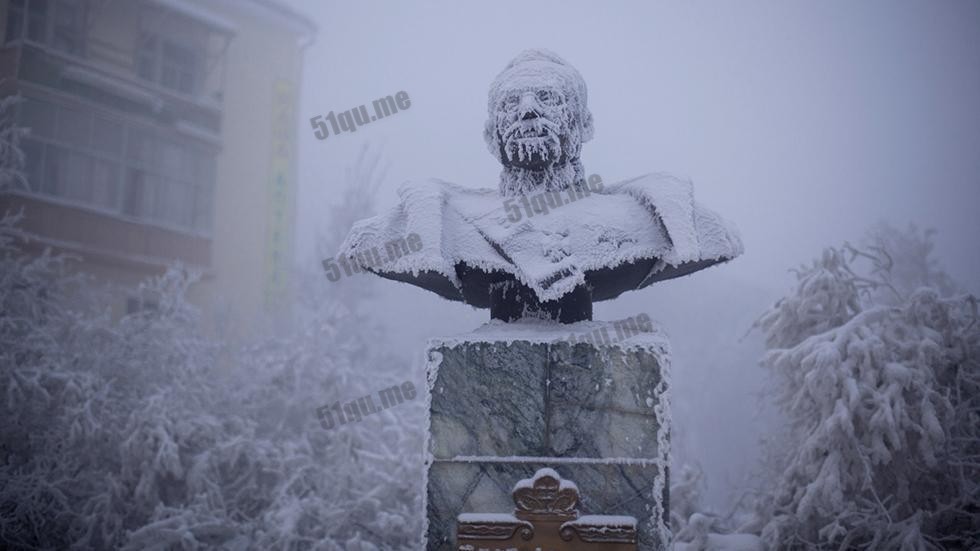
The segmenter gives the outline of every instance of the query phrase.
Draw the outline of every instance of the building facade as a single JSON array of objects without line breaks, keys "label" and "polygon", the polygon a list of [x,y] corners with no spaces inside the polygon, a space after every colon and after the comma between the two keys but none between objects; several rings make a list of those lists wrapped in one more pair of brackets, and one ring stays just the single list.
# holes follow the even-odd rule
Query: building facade
[{"label": "building facade", "polygon": [[[219,308],[241,320],[281,305],[289,289],[296,190],[296,110],[304,50],[317,32],[310,20],[271,0],[8,0],[0,5],[0,95],[20,94],[16,123],[31,130],[23,142],[28,187],[0,196],[0,209],[23,208],[23,228],[32,238],[31,249],[53,248],[80,257],[77,268],[128,289],[176,261],[204,275],[192,291],[192,299],[207,310]],[[125,292],[116,306],[121,312],[141,307]]]}]

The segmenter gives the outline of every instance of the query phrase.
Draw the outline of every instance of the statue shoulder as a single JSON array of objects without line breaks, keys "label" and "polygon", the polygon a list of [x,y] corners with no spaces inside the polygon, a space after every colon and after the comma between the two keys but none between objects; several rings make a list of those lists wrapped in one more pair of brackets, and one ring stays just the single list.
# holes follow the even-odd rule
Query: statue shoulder
[{"label": "statue shoulder", "polygon": [[456,196],[463,197],[483,197],[489,194],[496,194],[495,190],[484,188],[474,188],[466,187],[444,180],[436,178],[430,178],[421,180],[407,180],[398,187],[398,195],[404,201],[410,198],[420,199],[429,198],[438,198],[443,199]]},{"label": "statue shoulder", "polygon": [[690,197],[693,201],[693,183],[688,179],[684,179],[665,172],[651,172],[608,185],[606,189],[608,193],[625,193],[638,194],[661,193],[674,194],[678,193]]}]

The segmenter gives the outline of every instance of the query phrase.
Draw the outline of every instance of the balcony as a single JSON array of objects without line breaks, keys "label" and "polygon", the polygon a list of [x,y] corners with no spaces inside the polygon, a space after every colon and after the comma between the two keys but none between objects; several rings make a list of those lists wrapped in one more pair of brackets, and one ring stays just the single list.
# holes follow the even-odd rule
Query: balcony
[{"label": "balcony", "polygon": [[225,51],[234,29],[181,0],[148,0],[109,3],[80,0],[10,0],[4,44],[0,49],[0,95],[18,93],[24,98],[17,110],[17,123],[32,130],[24,140],[29,188],[0,197],[3,207],[25,210],[24,229],[36,238],[36,243],[82,254],[89,259],[156,267],[175,259],[206,270],[211,264],[211,228],[216,156],[221,148],[222,95]]},{"label": "balcony", "polygon": [[4,45],[0,51],[0,74],[15,77],[17,82],[70,94],[134,116],[139,116],[162,125],[180,125],[216,139],[220,136],[225,64],[224,54],[234,29],[183,7],[179,0],[157,0],[108,4],[77,0],[11,0]]},{"label": "balcony", "polygon": [[176,260],[200,270],[207,276],[211,263],[211,243],[210,239],[114,217],[108,217],[96,210],[78,207],[79,205],[50,198],[17,193],[0,194],[0,212],[24,212],[24,218],[19,226],[30,239],[28,247],[38,249],[51,247],[61,252],[74,253],[90,261],[142,270],[157,270]]}]

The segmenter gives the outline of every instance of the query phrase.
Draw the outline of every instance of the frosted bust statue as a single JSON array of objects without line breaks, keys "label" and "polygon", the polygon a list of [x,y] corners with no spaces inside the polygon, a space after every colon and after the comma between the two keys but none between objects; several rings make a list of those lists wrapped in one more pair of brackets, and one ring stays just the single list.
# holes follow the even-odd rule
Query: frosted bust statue
[{"label": "frosted bust statue", "polygon": [[[682,276],[739,256],[743,247],[735,229],[720,216],[694,202],[692,184],[663,174],[648,174],[610,185],[585,187],[599,178],[594,175],[587,180],[580,158],[583,144],[594,137],[593,119],[587,105],[587,87],[579,72],[554,53],[544,50],[526,50],[513,59],[491,84],[484,135],[489,151],[503,164],[498,189],[476,189],[434,179],[424,182],[408,182],[399,189],[400,204],[384,214],[356,223],[341,248],[341,256],[382,277],[423,287],[447,299],[491,310],[491,318],[511,321],[526,317],[545,317],[565,323],[591,319],[592,304],[667,279]],[[402,242],[409,234],[418,245],[410,251],[391,244]]]}]

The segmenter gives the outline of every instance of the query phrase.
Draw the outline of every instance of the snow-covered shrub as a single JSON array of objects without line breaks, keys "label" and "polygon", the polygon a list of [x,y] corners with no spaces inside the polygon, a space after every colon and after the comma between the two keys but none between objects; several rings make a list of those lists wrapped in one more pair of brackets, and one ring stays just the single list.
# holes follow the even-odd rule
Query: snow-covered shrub
[{"label": "snow-covered shrub", "polygon": [[952,284],[930,258],[930,237],[912,228],[902,233],[882,226],[867,246],[826,249],[819,259],[799,270],[796,291],[781,300],[759,320],[769,349],[762,363],[772,374],[779,407],[790,426],[792,437],[781,443],[782,473],[777,473],[764,513],[763,538],[775,549],[974,549],[980,547],[980,324],[975,297],[951,294]]},{"label": "snow-covered shrub", "polygon": [[20,140],[29,131],[14,124],[14,108],[21,100],[20,96],[10,95],[0,99],[0,192],[13,188],[22,187],[26,182],[23,168],[25,161],[25,156],[20,146]]},{"label": "snow-covered shrub", "polygon": [[702,496],[705,488],[704,471],[699,465],[683,464],[678,473],[673,475],[670,490],[670,514],[671,530],[676,540],[680,539],[680,535],[686,528],[691,517],[702,510]]},{"label": "snow-covered shrub", "polygon": [[198,310],[185,298],[196,277],[177,267],[144,283],[139,290],[142,303],[154,306],[116,319],[105,306],[108,290],[66,270],[66,258],[54,255],[24,256],[18,248],[17,216],[7,215],[0,220],[0,480],[0,549],[364,549],[414,549],[421,527],[421,404],[412,402],[328,432],[317,421],[314,410],[325,403],[355,398],[413,377],[385,349],[376,326],[361,310],[349,286],[342,301],[320,273],[308,272],[301,283],[302,297],[290,318],[277,320],[279,330],[243,343],[210,336]]},{"label": "snow-covered shrub", "polygon": [[745,533],[734,533],[741,523],[738,517],[745,507],[741,507],[741,502],[748,498],[747,493],[728,515],[722,516],[706,511],[702,503],[702,496],[706,486],[704,473],[699,465],[684,464],[670,487],[670,515],[674,551],[762,551],[763,547],[760,539],[754,534],[741,529],[736,531]]}]

